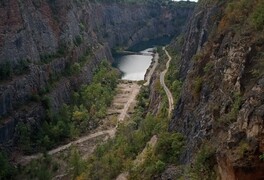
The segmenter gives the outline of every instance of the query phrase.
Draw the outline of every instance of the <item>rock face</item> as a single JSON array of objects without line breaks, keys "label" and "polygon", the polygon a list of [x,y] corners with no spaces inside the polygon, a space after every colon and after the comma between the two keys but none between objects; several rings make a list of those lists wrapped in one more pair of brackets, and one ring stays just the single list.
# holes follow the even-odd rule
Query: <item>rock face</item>
[{"label": "rock face", "polygon": [[[184,20],[191,14],[194,6],[182,7],[160,6],[152,4],[100,3],[92,1],[81,1],[71,0],[67,1],[59,0],[54,1],[46,0],[27,0],[23,1],[13,0],[1,0],[0,5],[0,115],[1,120],[0,133],[0,144],[7,145],[8,140],[12,144],[17,122],[22,121],[37,127],[45,116],[45,101],[49,100],[52,111],[56,111],[63,103],[70,103],[72,90],[77,90],[80,85],[91,81],[93,71],[104,58],[112,62],[111,48],[122,47],[128,47],[137,43],[145,39],[156,38],[165,35],[172,36],[180,32],[184,24]],[[74,73],[71,68],[74,63],[81,64],[82,68],[78,74]]]},{"label": "rock face", "polygon": [[[174,115],[169,128],[170,131],[178,131],[185,135],[186,139],[186,148],[181,157],[182,164],[189,164],[195,159],[195,155],[201,147],[207,144],[216,149],[215,156],[217,163],[219,178],[231,180],[234,179],[264,179],[264,163],[259,156],[263,155],[264,121],[264,78],[263,74],[264,70],[264,60],[263,53],[264,49],[263,28],[256,29],[252,24],[253,13],[257,11],[257,7],[263,6],[260,1],[253,1],[244,6],[243,2],[218,1],[212,2],[204,0],[199,3],[189,23],[185,36],[185,42],[181,54],[181,68],[180,75],[184,83],[180,99],[175,108]],[[232,8],[232,2],[236,8]],[[244,10],[240,7],[246,7]]]}]

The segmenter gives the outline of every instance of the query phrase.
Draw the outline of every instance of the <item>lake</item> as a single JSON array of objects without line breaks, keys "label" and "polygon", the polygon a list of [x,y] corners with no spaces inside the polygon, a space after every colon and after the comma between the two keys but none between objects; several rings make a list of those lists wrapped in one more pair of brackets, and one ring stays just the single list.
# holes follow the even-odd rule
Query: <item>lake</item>
[{"label": "lake", "polygon": [[114,66],[118,68],[122,73],[122,80],[128,80],[137,81],[144,80],[144,75],[145,77],[146,72],[150,65],[152,61],[153,56],[153,52],[154,48],[149,48],[142,51],[136,52],[134,53],[136,54],[119,54],[114,57],[115,59],[115,64]]}]

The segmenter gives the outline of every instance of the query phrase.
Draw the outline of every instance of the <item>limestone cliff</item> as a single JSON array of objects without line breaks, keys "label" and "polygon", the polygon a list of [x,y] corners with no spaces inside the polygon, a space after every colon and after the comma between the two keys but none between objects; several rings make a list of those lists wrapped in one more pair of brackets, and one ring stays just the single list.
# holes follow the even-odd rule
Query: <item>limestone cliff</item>
[{"label": "limestone cliff", "polygon": [[[191,167],[195,168],[195,160],[198,154],[206,147],[213,151],[211,166],[207,158],[202,162],[210,167],[209,171],[213,172],[215,167],[220,179],[264,179],[264,172],[263,152],[264,125],[264,58],[263,54],[264,50],[263,12],[264,6],[263,1],[253,0],[255,1],[219,1],[201,0],[193,14],[186,31],[185,36],[185,42],[182,49],[181,56],[181,64],[180,79],[184,81],[184,85],[182,90],[180,99],[175,108],[173,119],[170,124],[170,131],[178,131],[185,135],[186,139],[186,147],[180,161],[184,164],[192,164]],[[206,176],[206,169],[202,169],[197,173],[205,179],[212,179],[212,176]]]},{"label": "limestone cliff", "polygon": [[[135,3],[130,4],[124,3],[115,3],[94,1],[74,0],[65,1],[61,0],[1,0],[0,5],[0,116],[1,121],[0,132],[0,144],[9,145],[7,142],[13,143],[16,124],[21,121],[37,127],[45,116],[45,101],[49,100],[53,111],[56,111],[63,103],[67,103],[71,101],[71,95],[74,90],[77,90],[80,85],[91,81],[92,74],[98,64],[104,59],[112,60],[111,48],[124,47],[128,47],[145,39],[156,38],[165,35],[172,36],[180,32],[186,19],[192,12],[193,6],[181,7],[174,7],[170,5],[161,5],[144,3],[143,4]],[[78,73],[72,71],[72,66],[77,63],[82,66]]]}]

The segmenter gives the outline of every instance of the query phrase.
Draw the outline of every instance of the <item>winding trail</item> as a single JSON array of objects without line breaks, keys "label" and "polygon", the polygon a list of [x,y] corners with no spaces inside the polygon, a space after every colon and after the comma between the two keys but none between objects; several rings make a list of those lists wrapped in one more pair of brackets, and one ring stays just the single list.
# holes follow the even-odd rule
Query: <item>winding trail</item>
[{"label": "winding trail", "polygon": [[174,102],[173,97],[171,92],[168,88],[165,83],[165,75],[167,72],[169,68],[171,59],[172,59],[168,52],[165,48],[164,46],[163,49],[165,52],[168,58],[168,60],[166,64],[166,68],[160,75],[160,82],[162,86],[166,93],[168,99],[169,105],[169,113],[168,111],[169,115],[168,113],[169,117],[173,109]]},{"label": "winding trail", "polygon": [[[121,104],[122,108],[109,109],[109,113],[118,114],[116,126],[114,127],[103,130],[99,128],[97,132],[87,135],[69,143],[58,147],[54,149],[47,152],[50,155],[55,155],[61,152],[68,150],[71,146],[76,145],[81,146],[85,146],[85,143],[93,140],[100,137],[103,137],[105,141],[110,138],[114,137],[119,123],[125,120],[128,115],[129,109],[135,102],[136,97],[138,94],[141,87],[135,82],[129,83],[125,82],[121,82],[120,87],[124,90],[122,97],[117,97],[118,101],[117,104]],[[166,64],[166,68],[160,75],[160,82],[165,91],[169,101],[169,117],[173,109],[173,97],[170,91],[166,85],[164,79],[170,65],[171,57],[164,47],[163,49],[168,57],[168,60]],[[139,154],[135,161],[135,165],[144,162],[144,159],[147,149],[152,148],[156,145],[158,139],[155,134],[147,144],[143,151]],[[35,159],[41,158],[44,154],[39,153],[29,156],[22,156],[15,160],[16,164],[26,165]],[[153,57],[154,63],[150,70],[146,76],[146,83],[142,84],[145,86],[148,86],[150,82],[151,77],[155,70],[158,64],[159,56],[157,52]],[[128,172],[124,172],[116,179],[121,180],[127,179],[128,176]],[[93,147],[89,147],[90,149],[89,154],[93,152],[97,144],[93,145]],[[124,99],[123,96],[127,96]]]},{"label": "winding trail", "polygon": [[[86,157],[94,151],[97,145],[97,144],[90,145],[89,147],[86,147],[86,143],[90,141],[92,141],[100,137],[104,139],[103,141],[105,141],[110,138],[112,138],[115,136],[116,130],[120,122],[124,121],[125,119],[128,115],[129,109],[132,105],[136,103],[136,98],[140,90],[141,86],[139,85],[135,82],[131,82],[121,81],[118,85],[119,92],[114,99],[112,105],[112,107],[108,109],[108,113],[118,115],[116,124],[113,126],[107,127],[107,129],[105,129],[101,126],[100,128],[100,126],[91,134],[89,134],[69,143],[58,147],[47,152],[47,154],[51,155],[55,155],[61,152],[68,150],[72,145],[88,150],[88,155],[87,153],[83,156]],[[20,165],[24,166],[30,163],[32,160],[41,158],[44,155],[41,153],[31,155],[27,156],[21,156],[14,160],[16,164],[20,164]],[[115,107],[115,104],[119,106],[121,107]],[[103,121],[107,121],[109,120],[105,120]]]},{"label": "winding trail", "polygon": [[[139,85],[135,82],[131,82],[121,81],[121,83],[117,86],[123,91],[123,95],[118,94],[120,97],[117,96],[113,101],[113,107],[115,103],[122,106],[122,109],[116,108],[113,109],[111,108],[108,109],[108,114],[111,115],[118,115],[117,120],[116,126],[106,130],[101,130],[98,127],[98,131],[94,133],[81,137],[78,139],[67,144],[63,145],[60,146],[47,152],[47,154],[51,155],[55,155],[68,149],[72,146],[75,145],[83,146],[86,142],[100,137],[105,137],[105,141],[109,138],[113,138],[115,136],[116,130],[120,122],[124,121],[125,119],[128,115],[129,110],[132,105],[135,104],[136,98],[140,90],[141,86]],[[14,160],[16,164],[20,164],[20,165],[24,166],[30,163],[32,160],[41,158],[44,155],[41,153],[31,155],[27,156],[21,156]],[[146,83],[144,83],[144,86],[148,86],[150,82],[150,79],[156,68],[158,64],[158,57],[159,59],[158,53],[155,53],[154,57],[153,58],[154,63],[149,72],[147,73],[146,78]],[[90,147],[88,148],[93,149],[88,153],[92,153],[96,146],[95,144],[94,147]]]},{"label": "winding trail", "polygon": [[[168,60],[166,64],[166,69],[160,73],[160,82],[162,86],[166,93],[168,100],[169,104],[169,108],[168,115],[170,118],[170,115],[173,109],[174,100],[171,92],[168,88],[165,83],[165,76],[169,68],[171,59],[172,59],[171,57],[165,48],[164,46],[163,49],[165,52],[168,58]],[[152,150],[155,146],[158,140],[158,139],[157,135],[154,135],[146,145],[142,152],[139,154],[133,162],[133,167],[138,166],[143,163],[144,163],[146,155],[148,150]],[[154,59],[154,64],[147,77],[147,81],[144,85],[144,86],[148,86],[152,75],[158,64],[159,55],[156,52]],[[128,172],[124,172],[120,174],[119,175],[116,179],[117,180],[127,180],[129,175],[129,173]]]},{"label": "winding trail", "polygon": [[[54,155],[60,152],[64,151],[68,149],[73,145],[77,145],[89,140],[93,139],[100,136],[107,135],[111,138],[114,137],[116,130],[115,128],[107,130],[96,132],[96,133],[85,136],[75,141],[73,141],[65,145],[63,145],[55,149],[48,151],[48,153],[46,154],[53,155]],[[29,156],[23,156],[19,161],[18,159],[17,163],[23,165],[27,165],[31,161],[35,159],[41,158],[44,155],[40,153],[37,154]]]}]

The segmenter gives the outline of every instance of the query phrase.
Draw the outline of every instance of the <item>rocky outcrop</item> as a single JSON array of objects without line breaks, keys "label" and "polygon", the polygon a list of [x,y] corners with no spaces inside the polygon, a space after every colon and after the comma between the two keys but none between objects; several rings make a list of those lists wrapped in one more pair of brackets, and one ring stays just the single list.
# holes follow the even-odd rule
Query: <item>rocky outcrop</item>
[{"label": "rocky outcrop", "polygon": [[[162,6],[153,4],[135,4],[83,1],[69,0],[71,1],[29,0],[22,1],[14,0],[2,0],[0,3],[0,80],[0,116],[1,120],[0,135],[0,144],[5,144],[14,137],[15,127],[18,121],[22,121],[34,125],[39,125],[42,119],[45,118],[45,107],[48,103],[54,112],[64,103],[70,102],[71,93],[83,84],[91,81],[93,72],[98,64],[104,59],[112,61],[111,48],[122,47],[128,47],[137,43],[145,39],[156,38],[165,35],[172,36],[181,31],[185,20],[192,11],[193,5],[185,7]],[[82,65],[79,73],[72,72],[71,66],[76,63]]]},{"label": "rocky outcrop", "polygon": [[181,132],[186,138],[186,148],[181,157],[182,164],[191,164],[194,160],[196,155],[201,147],[209,144],[210,148],[216,149],[215,155],[220,178],[225,179],[263,179],[264,176],[263,169],[264,162],[258,157],[263,154],[264,116],[263,107],[264,103],[263,68],[263,52],[264,48],[263,43],[263,30],[257,30],[252,27],[251,21],[253,11],[262,3],[255,1],[247,4],[248,9],[237,9],[244,6],[238,2],[233,10],[237,12],[244,11],[239,16],[230,10],[230,4],[235,2],[221,1],[212,2],[204,0],[200,2],[193,15],[190,22],[185,35],[185,42],[181,54],[181,70],[180,75],[184,83],[180,99],[175,108],[174,115],[168,130]]}]

